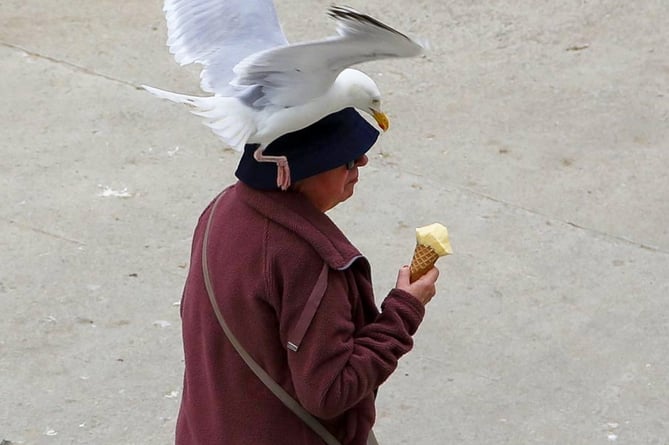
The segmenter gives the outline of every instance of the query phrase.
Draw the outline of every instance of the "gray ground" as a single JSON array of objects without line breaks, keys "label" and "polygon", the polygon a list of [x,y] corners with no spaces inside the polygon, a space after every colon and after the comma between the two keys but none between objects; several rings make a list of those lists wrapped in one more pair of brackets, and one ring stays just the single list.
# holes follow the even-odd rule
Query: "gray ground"
[{"label": "gray ground", "polygon": [[[669,3],[665,1],[579,0],[412,1],[351,0],[347,3],[432,42],[432,51],[423,59],[369,64],[363,67],[380,85],[393,126],[377,145],[354,198],[331,214],[372,262],[379,301],[394,282],[397,268],[410,259],[414,227],[439,220],[449,226],[456,255],[440,261],[442,279],[412,352],[384,386],[379,399],[378,435],[384,444],[669,444],[669,175]],[[178,302],[188,262],[191,231],[201,210],[220,188],[232,181],[237,154],[229,151],[193,116],[136,88],[141,83],[192,93],[197,92],[198,70],[178,67],[167,51],[161,1],[4,0],[0,4],[0,110],[1,126],[0,197],[0,439],[17,444],[170,444],[180,397],[182,366]],[[330,1],[280,0],[278,6],[286,32],[293,41],[326,36],[332,28],[324,12]]]}]

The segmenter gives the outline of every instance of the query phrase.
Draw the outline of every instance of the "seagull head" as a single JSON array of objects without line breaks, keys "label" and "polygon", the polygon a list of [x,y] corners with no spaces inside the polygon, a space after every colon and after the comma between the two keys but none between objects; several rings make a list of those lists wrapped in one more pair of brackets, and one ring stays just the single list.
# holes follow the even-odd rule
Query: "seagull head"
[{"label": "seagull head", "polygon": [[377,85],[369,76],[359,71],[352,69],[346,69],[340,75],[336,82],[343,84],[346,90],[349,102],[348,106],[352,106],[371,115],[383,131],[387,131],[389,127],[389,120],[386,114],[382,112],[381,103],[381,94]]}]

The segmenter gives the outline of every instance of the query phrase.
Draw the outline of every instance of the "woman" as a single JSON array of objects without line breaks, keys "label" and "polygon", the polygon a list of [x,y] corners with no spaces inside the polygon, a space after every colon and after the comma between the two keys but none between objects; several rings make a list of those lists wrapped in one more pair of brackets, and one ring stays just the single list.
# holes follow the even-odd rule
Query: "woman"
[{"label": "woman", "polygon": [[396,287],[384,299],[380,312],[375,305],[368,262],[324,213],[352,196],[360,168],[369,162],[365,154],[377,140],[378,132],[352,108],[333,114],[305,129],[282,137],[267,147],[266,154],[285,154],[290,161],[293,186],[287,193],[276,190],[276,173],[273,165],[257,163],[252,157],[254,146],[247,147],[236,174],[240,181],[223,192],[203,213],[194,234],[191,266],[184,290],[182,312],[185,359],[184,387],[176,434],[176,445],[322,445],[324,440],[280,401],[242,360],[216,318],[205,284],[202,260],[203,244],[206,238],[206,264],[213,300],[238,342],[267,374],[343,445],[366,445],[375,419],[374,399],[378,388],[396,368],[398,359],[413,347],[412,337],[422,320],[426,304],[435,295],[436,269],[411,284],[407,265],[399,270]]}]

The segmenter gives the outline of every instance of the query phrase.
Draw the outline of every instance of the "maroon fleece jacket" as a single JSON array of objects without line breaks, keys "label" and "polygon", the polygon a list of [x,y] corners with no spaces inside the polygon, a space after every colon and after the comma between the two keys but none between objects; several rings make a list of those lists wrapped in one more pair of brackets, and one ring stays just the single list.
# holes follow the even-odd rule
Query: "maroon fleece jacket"
[{"label": "maroon fleece jacket", "polygon": [[[368,262],[326,215],[318,210],[299,193],[258,191],[238,182],[224,193],[213,217],[208,249],[208,261],[216,299],[228,325],[250,355],[291,395],[345,445],[364,445],[375,420],[375,392],[396,368],[398,359],[413,347],[412,337],[423,318],[424,306],[405,291],[393,289],[383,301],[380,313],[375,304]],[[185,360],[184,387],[176,431],[176,445],[322,445],[322,440],[276,398],[248,368],[227,340],[213,312],[203,281],[201,254],[205,227],[212,208],[211,203],[200,218],[194,234],[190,269],[186,282],[181,306]],[[327,287],[297,352],[286,347],[325,262],[329,268]]]}]

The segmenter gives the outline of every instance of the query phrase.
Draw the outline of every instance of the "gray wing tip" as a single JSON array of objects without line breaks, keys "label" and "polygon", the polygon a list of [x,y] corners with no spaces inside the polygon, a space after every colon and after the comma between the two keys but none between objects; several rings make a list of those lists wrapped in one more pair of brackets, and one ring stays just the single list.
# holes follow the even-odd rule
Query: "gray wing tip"
[{"label": "gray wing tip", "polygon": [[336,21],[355,21],[364,24],[374,26],[401,36],[415,44],[421,48],[421,51],[427,49],[425,42],[415,40],[386,24],[368,15],[349,7],[332,5],[328,9],[328,16],[329,16]]},{"label": "gray wing tip", "polygon": [[351,20],[372,25],[401,35],[407,38],[409,38],[395,29],[376,19],[366,14],[359,12],[353,8],[333,5],[328,10],[328,15],[335,20]]}]

